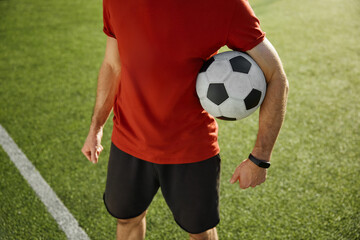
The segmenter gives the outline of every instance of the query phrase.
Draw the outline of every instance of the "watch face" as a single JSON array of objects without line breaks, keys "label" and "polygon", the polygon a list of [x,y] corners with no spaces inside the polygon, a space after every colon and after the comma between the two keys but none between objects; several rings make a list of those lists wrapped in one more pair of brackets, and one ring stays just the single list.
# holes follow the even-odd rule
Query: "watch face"
[{"label": "watch face", "polygon": [[268,163],[260,161],[258,166],[264,168],[269,168],[270,164],[271,163]]}]

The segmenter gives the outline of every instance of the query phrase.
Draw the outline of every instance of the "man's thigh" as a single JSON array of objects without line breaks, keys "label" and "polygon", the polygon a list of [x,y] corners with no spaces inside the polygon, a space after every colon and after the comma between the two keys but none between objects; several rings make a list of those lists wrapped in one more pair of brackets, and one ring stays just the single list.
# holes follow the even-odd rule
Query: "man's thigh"
[{"label": "man's thigh", "polygon": [[141,214],[147,209],[156,193],[158,191],[159,185],[154,168],[152,163],[147,162],[134,157],[120,150],[112,143],[111,147],[108,167],[106,187],[104,195],[104,202],[107,209],[111,215],[119,219],[126,219],[133,218]]},{"label": "man's thigh", "polygon": [[174,216],[175,221],[186,231],[190,233],[201,233],[216,226],[219,222],[219,191],[220,169],[220,164],[221,160],[219,155],[216,156],[201,162],[186,164],[166,165],[156,165],[156,169],[158,173],[162,192],[165,199]]}]

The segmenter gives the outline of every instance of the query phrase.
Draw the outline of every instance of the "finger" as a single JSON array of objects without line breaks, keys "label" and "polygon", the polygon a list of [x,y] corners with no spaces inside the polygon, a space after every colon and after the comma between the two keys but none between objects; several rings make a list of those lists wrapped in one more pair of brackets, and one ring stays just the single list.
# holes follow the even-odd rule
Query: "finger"
[{"label": "finger", "polygon": [[100,154],[103,150],[103,146],[102,145],[98,145],[97,148],[98,153]]},{"label": "finger", "polygon": [[257,185],[259,185],[265,182],[265,178],[260,179],[257,183]]},{"label": "finger", "polygon": [[99,156],[100,154],[103,150],[103,146],[101,145],[100,144],[97,148],[95,158],[96,156],[96,162],[98,162]]},{"label": "finger", "polygon": [[254,188],[255,187],[262,184],[265,180],[265,178],[261,177],[263,178],[257,178],[259,177],[255,178],[255,179],[250,186]]},{"label": "finger", "polygon": [[241,189],[245,189],[249,187],[251,185],[247,182],[249,181],[243,180],[241,181],[239,181],[239,185]]},{"label": "finger", "polygon": [[97,161],[102,150],[97,150],[96,153],[96,159]]},{"label": "finger", "polygon": [[96,163],[97,162],[96,155],[96,149],[94,148],[91,152],[91,161],[92,163]]},{"label": "finger", "polygon": [[246,189],[251,186],[249,185],[251,184],[240,182],[239,182],[239,185],[241,189]]},{"label": "finger", "polygon": [[241,189],[242,183],[241,176],[240,175],[238,179],[239,181],[239,186]]},{"label": "finger", "polygon": [[251,183],[249,178],[246,174],[245,172],[244,174],[240,175],[239,180],[239,186],[241,189],[245,189],[249,187]]}]

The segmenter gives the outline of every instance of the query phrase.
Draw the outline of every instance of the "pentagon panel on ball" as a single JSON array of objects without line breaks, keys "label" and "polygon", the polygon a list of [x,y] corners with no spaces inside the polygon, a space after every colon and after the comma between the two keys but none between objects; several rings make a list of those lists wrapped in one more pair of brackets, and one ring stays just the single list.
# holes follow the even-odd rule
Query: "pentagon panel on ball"
[{"label": "pentagon panel on ball", "polygon": [[217,105],[218,105],[222,104],[225,100],[229,98],[229,96],[226,90],[224,83],[210,83],[207,92],[207,98],[211,101]]},{"label": "pentagon panel on ball", "polygon": [[254,60],[246,53],[234,51],[230,51],[215,55],[204,63],[198,74],[196,85],[196,90],[202,106],[205,110],[213,116],[223,120],[238,120],[246,117],[253,113],[263,102],[266,92],[266,81],[263,72]]}]

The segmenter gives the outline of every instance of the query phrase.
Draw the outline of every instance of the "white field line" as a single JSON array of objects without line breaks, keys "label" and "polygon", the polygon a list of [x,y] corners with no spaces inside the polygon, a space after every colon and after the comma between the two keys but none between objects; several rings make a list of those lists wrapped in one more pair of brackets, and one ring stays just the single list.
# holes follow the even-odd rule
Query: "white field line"
[{"label": "white field line", "polygon": [[43,178],[37,170],[27,158],[6,131],[0,124],[0,144],[25,179],[36,193],[60,227],[64,232],[69,240],[89,240],[89,238],[83,229],[79,225],[77,221],[68,210],[57,196],[56,194]]}]

